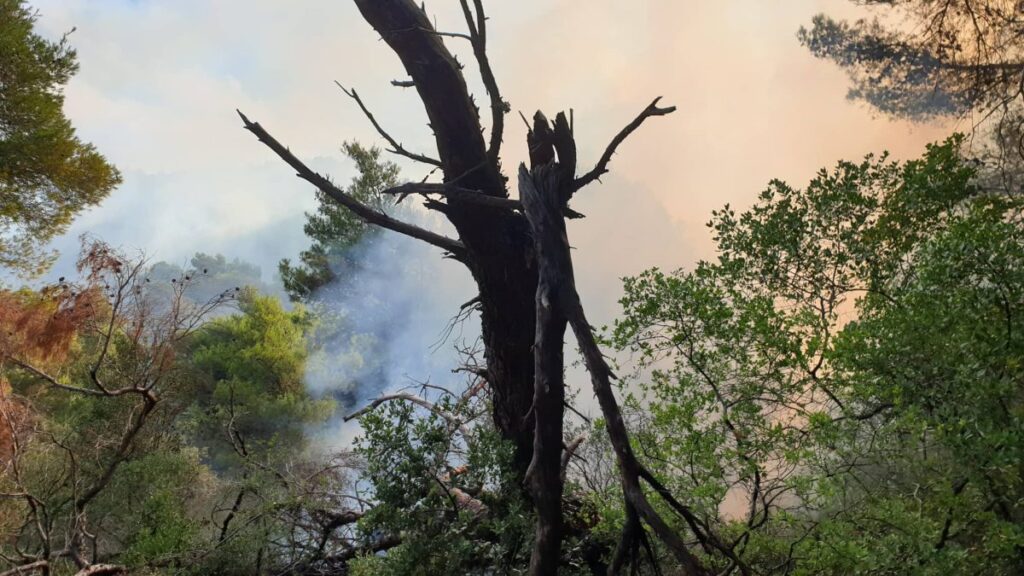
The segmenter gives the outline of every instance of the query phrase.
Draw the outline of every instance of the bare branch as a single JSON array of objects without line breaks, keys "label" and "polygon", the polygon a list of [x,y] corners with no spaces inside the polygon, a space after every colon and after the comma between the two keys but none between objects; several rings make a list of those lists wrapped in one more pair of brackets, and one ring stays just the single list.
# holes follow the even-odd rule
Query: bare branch
[{"label": "bare branch", "polygon": [[604,174],[608,172],[608,165],[618,146],[649,117],[656,116],[663,116],[671,113],[676,110],[675,106],[665,107],[656,106],[662,97],[658,97],[650,104],[631,122],[614,137],[593,169],[574,181],[572,188],[573,193],[578,190],[598,179]]},{"label": "bare branch", "polygon": [[589,424],[592,423],[592,419],[575,408],[568,400],[565,404],[565,408],[566,408],[584,421]]},{"label": "bare branch", "polygon": [[448,37],[461,39],[466,40],[472,42],[473,40],[471,36],[467,34],[454,32],[446,32],[434,30],[426,29],[422,29],[422,31],[441,37]]},{"label": "bare branch", "polygon": [[518,200],[486,195],[479,191],[458,186],[451,183],[407,183],[381,191],[385,195],[399,195],[399,201],[412,194],[420,194],[425,196],[433,194],[443,196],[457,200],[495,208],[522,211],[522,205]]},{"label": "bare branch", "polygon": [[21,565],[9,570],[0,573],[0,576],[17,576],[26,575],[38,571],[46,571],[49,567],[49,561],[44,559]]},{"label": "bare branch", "polygon": [[504,115],[510,111],[509,104],[502,99],[498,85],[486,53],[486,18],[482,0],[474,0],[475,19],[469,8],[468,0],[460,0],[466,22],[470,32],[469,37],[480,71],[482,81],[489,96],[492,116],[492,124],[488,152],[488,156],[495,164],[498,160],[503,137],[504,123]]},{"label": "bare branch", "polygon": [[478,31],[475,20],[467,0],[460,0],[460,5],[462,9],[464,17],[465,18],[470,37],[473,38],[477,37]]},{"label": "bare branch", "polygon": [[74,576],[110,576],[123,574],[127,574],[128,572],[127,568],[121,565],[105,564],[93,564],[78,571]]},{"label": "bare branch", "polygon": [[409,158],[416,161],[438,167],[442,166],[440,161],[426,156],[408,151],[387,132],[383,128],[378,122],[362,101],[355,89],[349,90],[336,81],[335,82],[344,93],[355,101],[377,131],[392,147],[389,152]]},{"label": "bare branch", "polygon": [[396,393],[383,395],[375,399],[367,406],[351,414],[344,417],[343,420],[347,422],[360,417],[389,401],[406,401],[418,405],[439,416],[448,422],[453,428],[457,429],[465,436],[470,435],[470,429],[458,418],[454,415],[446,411],[441,409],[431,402],[421,397],[407,393]]},{"label": "bare branch", "polygon": [[61,389],[66,391],[95,396],[110,396],[121,395],[125,391],[116,391],[120,393],[107,392],[63,384],[54,377],[30,364],[14,358],[10,358],[11,363],[15,366],[31,374],[44,381],[49,385],[55,388]]},{"label": "bare branch", "polygon": [[297,172],[297,176],[311,183],[336,202],[345,207],[367,222],[421,240],[450,252],[457,258],[464,257],[465,249],[461,242],[396,219],[369,207],[354,199],[336,186],[323,176],[311,170],[256,122],[252,122],[242,113],[238,111],[246,129],[256,135],[258,139],[273,151]]},{"label": "bare branch", "polygon": [[[423,10],[412,0],[354,0],[360,12],[399,58],[415,87],[427,114],[430,126],[434,133],[438,158],[441,162],[447,182],[451,182],[472,171],[461,184],[493,196],[508,196],[506,181],[490,154],[480,120],[479,110],[470,95],[461,66],[447,48]],[[454,214],[454,224],[461,230],[467,227],[467,219],[477,220],[468,210]],[[506,223],[514,221],[500,216]]]},{"label": "bare branch", "polygon": [[561,482],[565,482],[568,466],[572,458],[578,449],[587,438],[587,434],[581,434],[575,438],[566,446],[562,455],[561,466]]}]

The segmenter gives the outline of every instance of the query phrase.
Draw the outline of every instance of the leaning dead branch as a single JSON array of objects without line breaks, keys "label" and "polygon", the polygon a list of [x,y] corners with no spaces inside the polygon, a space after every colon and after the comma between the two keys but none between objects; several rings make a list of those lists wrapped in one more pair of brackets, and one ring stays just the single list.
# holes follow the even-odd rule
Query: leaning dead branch
[{"label": "leaning dead branch", "polygon": [[625,498],[638,515],[654,532],[690,575],[711,574],[692,553],[677,532],[670,527],[649,502],[640,484],[640,466],[629,442],[629,436],[611,385],[612,373],[594,337],[577,295],[574,289],[569,296],[568,310],[569,322],[577,339],[606,423],[606,428],[619,464],[622,486]]},{"label": "leaning dead branch", "polygon": [[396,219],[369,207],[351,197],[323,176],[310,169],[264,129],[259,123],[250,121],[242,112],[238,111],[246,129],[253,133],[262,142],[295,170],[298,177],[311,183],[329,197],[369,223],[421,240],[447,251],[457,258],[464,256],[465,248],[461,242]]}]

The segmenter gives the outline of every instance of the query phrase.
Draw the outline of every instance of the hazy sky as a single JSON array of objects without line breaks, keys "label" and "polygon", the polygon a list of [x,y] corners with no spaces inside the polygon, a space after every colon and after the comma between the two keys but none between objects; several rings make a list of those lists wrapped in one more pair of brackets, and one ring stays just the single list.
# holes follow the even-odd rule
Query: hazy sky
[{"label": "hazy sky", "polygon": [[[651,120],[621,148],[604,183],[578,194],[573,206],[588,217],[570,224],[582,295],[597,323],[614,317],[621,276],[655,265],[672,269],[712,255],[706,220],[725,203],[745,208],[772,177],[802,186],[820,167],[888,149],[897,157],[912,157],[948,132],[942,126],[916,126],[877,118],[861,105],[846,101],[846,77],[830,63],[813,59],[796,41],[796,31],[820,11],[839,16],[859,14],[846,0],[489,0],[489,38],[493,68],[514,111],[507,124],[504,166],[511,169],[525,155],[524,128],[515,112],[574,110],[582,168],[596,159],[611,136],[658,94],[679,107],[677,114]],[[242,128],[233,109],[240,108],[317,168],[346,183],[354,171],[338,152],[342,140],[379,141],[354,104],[333,85],[334,79],[358,89],[377,115],[411,150],[431,151],[431,139],[424,113],[413,91],[390,87],[389,80],[404,77],[398,61],[347,0],[32,0],[41,13],[40,28],[51,37],[77,26],[72,37],[82,68],[67,90],[67,110],[82,137],[92,142],[124,171],[125,184],[100,207],[83,215],[57,247],[73,255],[77,235],[89,231],[121,246],[143,249],[156,258],[182,262],[197,249],[255,261],[271,276],[279,258],[292,256],[307,243],[301,232],[302,213],[314,207],[312,190]],[[434,0],[427,4],[441,30],[462,30],[457,0]],[[402,164],[409,179],[423,177],[423,168]],[[470,76],[476,74],[471,57],[457,44]],[[487,101],[476,80],[472,80],[478,102]]]}]

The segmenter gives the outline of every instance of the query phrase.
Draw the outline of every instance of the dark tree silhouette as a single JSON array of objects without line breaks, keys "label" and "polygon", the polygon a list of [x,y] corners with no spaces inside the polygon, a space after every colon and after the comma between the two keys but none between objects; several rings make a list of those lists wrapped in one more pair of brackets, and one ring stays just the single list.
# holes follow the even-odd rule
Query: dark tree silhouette
[{"label": "dark tree silhouette", "polygon": [[888,8],[902,19],[899,27],[875,20],[837,21],[825,15],[816,15],[811,28],[799,30],[800,41],[816,56],[834,61],[848,73],[853,83],[849,95],[851,99],[863,100],[883,113],[916,119],[940,115],[958,115],[973,111],[996,112],[1024,98],[1024,4],[1016,0],[855,0],[857,4]]},{"label": "dark tree silhouette", "polygon": [[1020,195],[1024,171],[1024,3],[1020,0],[852,0],[858,4],[881,9],[892,19],[840,21],[823,14],[815,17],[809,29],[800,28],[798,38],[815,56],[833,61],[848,73],[852,84],[847,97],[862,101],[884,114],[916,121],[945,117],[968,119],[970,129],[984,137],[976,154],[985,167],[980,173],[986,188]]},{"label": "dark tree silhouette", "polygon": [[[354,90],[347,90],[395,153],[441,169],[443,183],[404,184],[387,192],[402,195],[421,194],[428,208],[443,213],[459,233],[456,240],[395,219],[355,199],[304,164],[262,126],[239,112],[246,128],[323,194],[369,223],[430,243],[465,265],[476,280],[486,359],[486,379],[493,393],[493,420],[503,436],[515,445],[514,467],[532,498],[537,515],[530,574],[555,574],[558,570],[563,531],[562,494],[563,417],[565,404],[563,347],[565,328],[570,325],[583,352],[618,461],[628,519],[612,568],[614,574],[647,537],[643,525],[648,526],[690,575],[709,573],[683,540],[697,540],[704,550],[716,550],[732,561],[731,570],[747,571],[731,551],[646,471],[633,455],[624,423],[610,381],[614,377],[603,359],[576,292],[564,219],[578,215],[568,207],[572,196],[607,172],[616,148],[649,118],[673,113],[674,107],[659,107],[657,98],[615,136],[592,169],[577,176],[577,153],[571,124],[562,112],[551,122],[538,111],[528,135],[530,166],[518,167],[519,200],[510,199],[501,163],[504,117],[510,107],[502,98],[486,53],[487,21],[482,0],[461,0],[468,33],[437,32],[423,9],[411,0],[354,0],[359,10],[402,62],[411,79],[401,84],[414,86],[424,106],[436,139],[436,159],[406,150],[380,124]],[[458,62],[443,42],[447,36],[469,41],[490,100],[491,130],[487,138]],[[644,481],[684,520],[694,534],[686,535],[674,531],[645,497]]]}]

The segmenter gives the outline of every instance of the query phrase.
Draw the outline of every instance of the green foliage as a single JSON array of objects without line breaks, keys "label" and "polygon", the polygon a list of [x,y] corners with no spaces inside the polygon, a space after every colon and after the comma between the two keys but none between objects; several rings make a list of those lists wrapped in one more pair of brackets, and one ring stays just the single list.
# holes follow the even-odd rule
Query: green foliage
[{"label": "green foliage", "polygon": [[[288,259],[280,261],[279,270],[286,291],[294,301],[308,301],[318,289],[328,284],[335,278],[357,274],[359,263],[351,251],[365,236],[379,232],[317,189],[316,194],[319,203],[315,213],[307,213],[304,229],[307,236],[313,240],[312,246],[300,254],[300,264],[293,266]],[[399,169],[396,164],[380,159],[381,151],[377,148],[365,148],[356,142],[345,142],[342,148],[346,155],[355,162],[358,173],[345,192],[354,199],[377,210],[383,210],[392,204],[393,200],[384,196],[381,191],[398,184]]]},{"label": "green foliage", "polygon": [[66,36],[57,42],[49,42],[32,31],[36,16],[23,0],[1,0],[0,5],[0,100],[0,250],[0,264],[26,274],[35,274],[47,268],[53,256],[45,251],[45,243],[65,231],[74,216],[84,209],[97,204],[120,182],[120,175],[92,146],[79,140],[69,120],[64,116],[62,88],[77,70],[76,54],[68,45]]},{"label": "green foliage", "polygon": [[[354,564],[354,573],[382,575],[415,574],[488,574],[500,566],[503,573],[520,574],[528,562],[533,517],[522,492],[511,472],[512,449],[489,424],[478,423],[467,438],[452,428],[450,423],[434,413],[419,414],[409,402],[392,402],[364,416],[360,420],[364,433],[357,441],[357,449],[366,461],[365,477],[372,484],[376,505],[360,522],[360,529],[369,539],[384,534],[401,534],[401,543],[382,557],[364,557]],[[480,414],[479,408],[445,395],[438,404],[438,408],[460,418],[470,419]],[[466,504],[466,498],[473,498],[478,504]]]},{"label": "green foliage", "polygon": [[108,511],[106,521],[124,536],[124,562],[132,566],[143,566],[179,557],[186,557],[201,544],[202,512],[195,504],[207,501],[214,486],[213,477],[200,461],[199,450],[185,447],[177,450],[154,451],[126,464],[113,485],[104,495],[96,507]]},{"label": "green foliage", "polygon": [[[71,559],[59,551],[70,544],[76,526],[83,526],[97,543],[88,558],[116,563],[142,572],[243,574],[280,569],[306,559],[309,551],[293,544],[300,531],[307,540],[321,537],[310,517],[330,525],[328,512],[344,506],[331,494],[346,487],[345,463],[309,449],[311,433],[333,413],[333,401],[310,398],[303,386],[307,332],[314,323],[302,308],[287,312],[278,300],[248,289],[239,294],[239,312],[211,320],[184,311],[200,306],[181,296],[192,279],[179,277],[172,292],[180,299],[161,303],[141,263],[126,264],[114,259],[109,266],[137,274],[138,282],[119,292],[104,275],[99,281],[110,300],[68,298],[90,311],[73,327],[64,351],[45,365],[55,376],[40,377],[41,372],[15,369],[26,357],[26,343],[8,336],[0,345],[5,363],[0,366],[0,424],[14,436],[0,436],[0,491],[6,494],[31,494],[31,498],[13,497],[0,500],[0,552],[9,557],[18,549],[60,556],[52,569],[58,574]],[[16,333],[33,295],[26,290],[0,299],[16,311],[3,313],[4,333]],[[53,317],[73,313],[64,305],[28,307],[31,314]],[[128,294],[130,303],[118,309],[116,293]],[[44,523],[37,531],[32,503]],[[66,296],[73,289],[67,286],[53,293]],[[136,395],[144,394],[154,402],[140,402]],[[28,350],[40,345],[30,338]]]},{"label": "green foliage", "polygon": [[[243,452],[266,456],[266,452],[299,453],[306,441],[307,427],[325,421],[333,411],[333,401],[310,398],[303,385],[306,351],[305,335],[314,322],[302,307],[287,312],[277,299],[246,289],[239,298],[240,313],[211,321],[195,337],[191,348],[190,361],[201,375],[192,410],[202,443],[209,446],[216,463],[222,459],[235,460]],[[230,424],[230,433],[224,432]]]},{"label": "green foliage", "polygon": [[624,316],[611,335],[614,344],[637,355],[641,394],[631,400],[637,450],[661,478],[710,525],[729,538],[758,571],[801,574],[1010,573],[1021,569],[1024,472],[1024,406],[1020,315],[1024,249],[1019,202],[981,193],[973,184],[974,169],[960,159],[961,137],[930,147],[922,159],[901,164],[873,158],[820,173],[803,191],[773,181],[754,207],[739,216],[727,207],[710,222],[720,251],[717,262],[700,262],[693,271],[668,274],[653,270],[625,281]]}]

